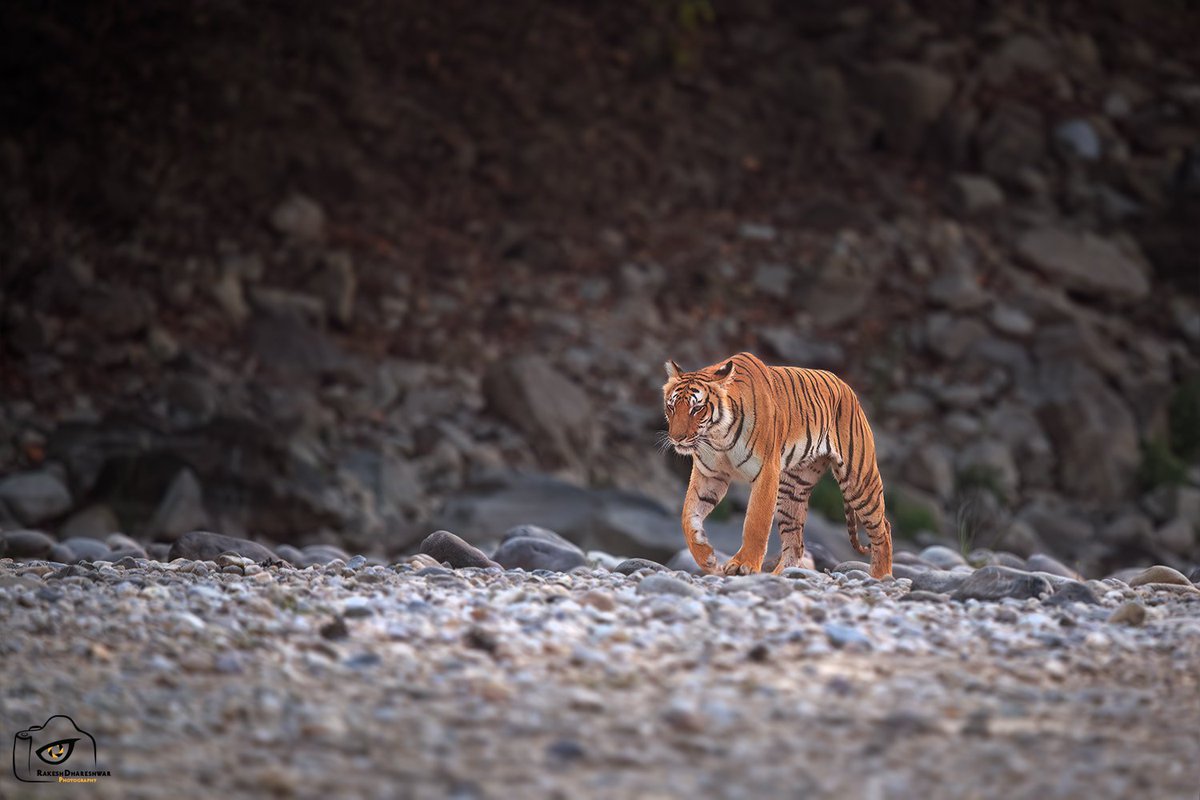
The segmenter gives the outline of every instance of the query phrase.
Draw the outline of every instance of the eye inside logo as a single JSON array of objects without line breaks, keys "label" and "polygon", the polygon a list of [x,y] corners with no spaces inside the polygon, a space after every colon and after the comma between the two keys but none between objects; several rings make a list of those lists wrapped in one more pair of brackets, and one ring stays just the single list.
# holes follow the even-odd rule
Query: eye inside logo
[{"label": "eye inside logo", "polygon": [[48,764],[55,765],[62,763],[69,759],[74,749],[75,743],[79,739],[63,739],[46,745],[36,751],[36,755],[44,762]]}]

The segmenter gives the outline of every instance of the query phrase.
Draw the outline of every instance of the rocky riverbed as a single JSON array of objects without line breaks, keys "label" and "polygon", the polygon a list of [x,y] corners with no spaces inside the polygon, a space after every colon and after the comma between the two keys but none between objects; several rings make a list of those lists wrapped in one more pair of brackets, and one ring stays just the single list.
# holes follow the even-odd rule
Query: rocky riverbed
[{"label": "rocky riverbed", "polygon": [[[0,559],[0,712],[6,735],[64,713],[96,738],[100,766],[113,774],[95,785],[95,796],[582,797],[1114,797],[1195,798],[1200,781],[1200,589],[1170,569],[1086,582],[1002,567],[937,569],[908,556],[911,577],[874,581],[848,564],[831,573],[792,569],[782,576],[700,577],[642,562],[607,569],[591,563],[566,571],[434,566],[427,554],[390,565],[354,558],[300,568],[226,553],[208,561],[125,559],[74,564]],[[14,783],[5,770],[0,786],[3,797],[33,796],[32,787]]]}]

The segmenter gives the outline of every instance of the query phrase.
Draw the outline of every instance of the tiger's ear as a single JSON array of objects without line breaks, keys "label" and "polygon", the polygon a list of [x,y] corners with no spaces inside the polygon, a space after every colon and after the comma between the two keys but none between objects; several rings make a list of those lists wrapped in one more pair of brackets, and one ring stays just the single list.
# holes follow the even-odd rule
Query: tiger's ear
[{"label": "tiger's ear", "polygon": [[672,360],[669,360],[664,363],[664,367],[668,376],[668,378],[673,380],[679,378],[682,371],[678,364]]},{"label": "tiger's ear", "polygon": [[714,377],[719,380],[724,380],[733,376],[734,370],[734,363],[731,359],[715,371]]}]

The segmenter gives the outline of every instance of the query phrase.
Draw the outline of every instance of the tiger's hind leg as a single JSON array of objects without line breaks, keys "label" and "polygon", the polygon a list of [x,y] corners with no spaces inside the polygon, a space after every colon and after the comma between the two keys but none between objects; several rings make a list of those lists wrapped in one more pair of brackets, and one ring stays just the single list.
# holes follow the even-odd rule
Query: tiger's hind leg
[{"label": "tiger's hind leg", "polygon": [[803,531],[807,516],[810,496],[821,474],[827,468],[827,463],[823,461],[790,470],[781,475],[777,501],[778,528],[782,544],[780,559],[773,572],[778,574],[788,567],[800,567],[811,564],[811,559],[806,559],[803,538]]}]

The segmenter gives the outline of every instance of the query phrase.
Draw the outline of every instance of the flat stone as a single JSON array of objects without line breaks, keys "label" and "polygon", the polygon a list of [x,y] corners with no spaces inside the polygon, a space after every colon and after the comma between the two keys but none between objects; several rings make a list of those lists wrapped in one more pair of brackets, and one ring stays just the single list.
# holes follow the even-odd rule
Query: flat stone
[{"label": "flat stone", "polygon": [[646,577],[639,583],[636,592],[641,595],[652,595],[656,594],[671,595],[683,597],[699,597],[704,592],[697,587],[678,578],[665,574],[654,574]]},{"label": "flat stone", "polygon": [[218,556],[225,552],[232,552],[256,562],[273,561],[277,558],[270,550],[261,544],[248,540],[205,531],[193,531],[184,534],[172,545],[168,554],[168,560],[179,558],[203,561],[215,561]]},{"label": "flat stone", "polygon": [[946,603],[950,601],[950,595],[946,593],[940,593],[921,590],[910,590],[907,594],[903,595],[899,599],[900,602],[926,602],[942,604]]},{"label": "flat stone", "polygon": [[845,573],[854,570],[864,571],[869,573],[871,567],[867,563],[853,560],[839,563],[829,571],[833,573]]},{"label": "flat stone", "polygon": [[1055,228],[1042,228],[1026,232],[1018,238],[1016,246],[1018,254],[1028,263],[1068,290],[1108,297],[1119,300],[1135,300],[1143,298],[1149,293],[1150,286],[1145,270],[1139,262],[1125,253],[1110,241],[1090,232],[1078,232]]},{"label": "flat stone", "polygon": [[966,581],[968,574],[964,572],[951,572],[947,570],[931,569],[915,575],[911,577],[911,591],[922,591],[934,593],[947,593],[955,591]]},{"label": "flat stone", "polygon": [[449,563],[454,568],[478,567],[483,568],[500,565],[481,550],[449,531],[436,531],[425,538],[420,545],[420,552],[429,555],[437,561]]},{"label": "flat stone", "polygon": [[1129,580],[1128,584],[1132,587],[1136,587],[1154,583],[1170,584],[1191,586],[1192,582],[1181,572],[1165,565],[1155,565],[1144,570]]},{"label": "flat stone", "polygon": [[1043,577],[1005,567],[995,566],[988,566],[975,571],[952,594],[952,599],[962,602],[969,599],[992,601],[1008,598],[1023,599],[1039,597],[1050,592],[1052,587],[1050,581]]},{"label": "flat stone", "polygon": [[626,575],[630,575],[639,570],[646,569],[656,572],[664,572],[668,570],[666,566],[647,559],[634,558],[632,559],[625,559],[611,571]]}]

